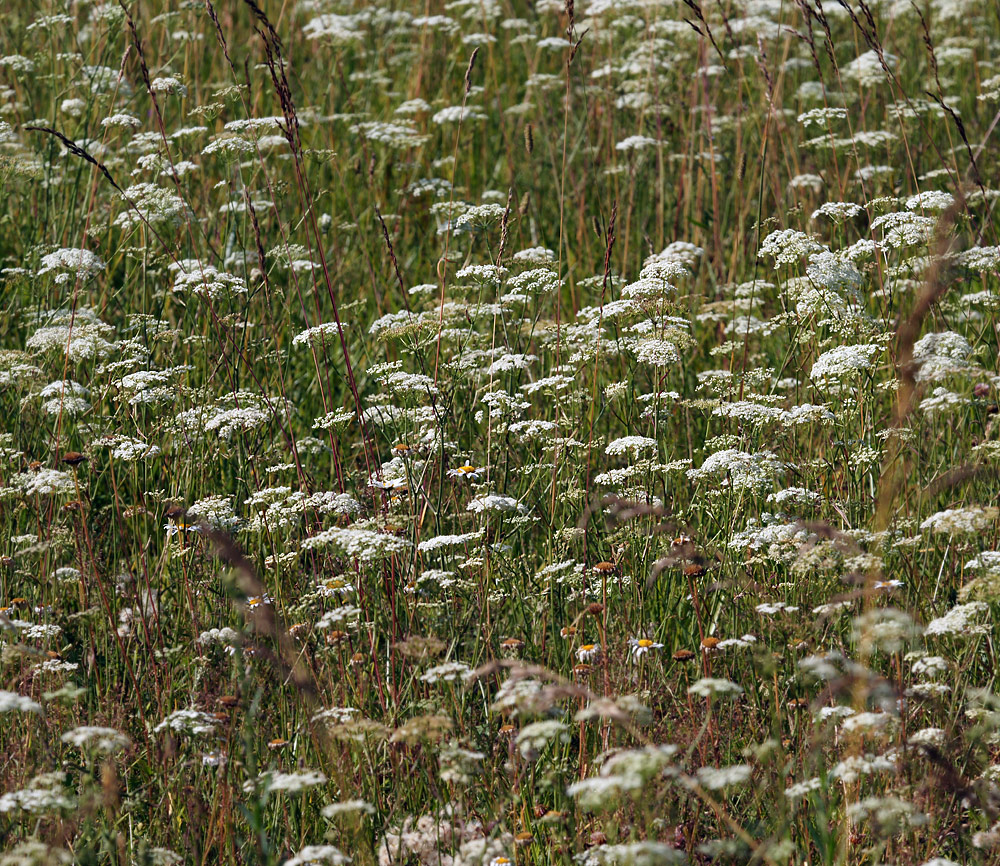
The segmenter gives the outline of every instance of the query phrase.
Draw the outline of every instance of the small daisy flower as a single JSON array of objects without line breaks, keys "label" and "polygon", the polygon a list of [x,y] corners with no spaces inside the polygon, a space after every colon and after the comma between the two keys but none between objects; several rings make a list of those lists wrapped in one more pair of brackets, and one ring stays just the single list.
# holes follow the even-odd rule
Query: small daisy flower
[{"label": "small daisy flower", "polygon": [[629,640],[630,652],[633,659],[638,659],[652,650],[662,648],[664,644],[655,642],[649,639],[643,638],[638,639],[634,638]]},{"label": "small daisy flower", "polygon": [[273,599],[266,593],[262,595],[248,597],[246,604],[249,609],[253,610],[263,605],[269,605],[273,603]]},{"label": "small daisy flower", "polygon": [[456,479],[463,479],[472,482],[477,482],[482,478],[483,469],[470,464],[466,464],[453,469],[448,470],[448,477]]},{"label": "small daisy flower", "polygon": [[898,588],[903,585],[903,581],[896,579],[889,579],[891,580],[877,581],[873,584],[873,589],[878,590],[890,591]]}]

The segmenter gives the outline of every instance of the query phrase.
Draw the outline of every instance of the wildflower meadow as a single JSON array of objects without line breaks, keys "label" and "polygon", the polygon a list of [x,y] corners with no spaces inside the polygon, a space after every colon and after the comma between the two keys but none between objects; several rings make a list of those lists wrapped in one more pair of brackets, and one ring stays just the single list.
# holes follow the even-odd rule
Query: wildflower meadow
[{"label": "wildflower meadow", "polygon": [[699,866],[955,866],[1000,863],[1000,368],[1000,5],[983,0],[8,0],[0,27],[0,866],[306,866]]}]

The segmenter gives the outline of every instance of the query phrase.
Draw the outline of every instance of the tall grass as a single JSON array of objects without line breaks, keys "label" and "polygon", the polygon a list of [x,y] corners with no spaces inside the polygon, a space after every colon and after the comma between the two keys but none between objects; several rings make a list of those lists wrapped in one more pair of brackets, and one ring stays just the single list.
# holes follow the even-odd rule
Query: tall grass
[{"label": "tall grass", "polygon": [[659,866],[672,863],[935,864],[996,862],[1000,836],[996,616],[1000,602],[997,485],[999,249],[995,214],[1000,28],[996,3],[795,0],[354,3],[329,0],[101,4],[40,1],[9,7],[0,21],[0,305],[0,864],[295,864]]}]

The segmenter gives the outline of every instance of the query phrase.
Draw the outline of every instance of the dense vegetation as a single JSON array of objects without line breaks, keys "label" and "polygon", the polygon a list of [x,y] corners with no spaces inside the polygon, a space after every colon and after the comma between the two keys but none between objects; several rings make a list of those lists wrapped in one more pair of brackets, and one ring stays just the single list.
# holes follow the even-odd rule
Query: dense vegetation
[{"label": "dense vegetation", "polygon": [[365,5],[347,0],[9,3],[0,19],[0,178],[0,864],[379,864],[383,866],[663,866],[675,863],[959,865],[1000,861],[1000,697],[997,690],[1000,237],[997,232],[1000,10],[995,0],[565,0],[457,0]]}]

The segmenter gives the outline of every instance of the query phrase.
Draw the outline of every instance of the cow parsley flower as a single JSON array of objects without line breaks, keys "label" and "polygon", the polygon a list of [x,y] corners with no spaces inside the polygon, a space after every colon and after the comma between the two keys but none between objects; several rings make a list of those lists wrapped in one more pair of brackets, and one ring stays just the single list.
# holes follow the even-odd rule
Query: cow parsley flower
[{"label": "cow parsley flower", "polygon": [[656,338],[650,338],[638,341],[633,348],[634,355],[638,362],[656,368],[665,368],[679,363],[681,359],[677,347],[673,342]]},{"label": "cow parsley flower", "polygon": [[284,866],[318,866],[318,864],[329,864],[329,866],[342,866],[351,862],[353,858],[346,855],[333,845],[309,845],[304,847],[289,859],[284,861]]},{"label": "cow parsley flower", "polygon": [[54,469],[43,468],[33,472],[29,472],[15,476],[12,480],[13,485],[20,488],[26,496],[36,496],[55,495],[75,492],[76,487],[73,476],[69,473]]},{"label": "cow parsley flower", "polygon": [[810,375],[815,382],[824,382],[828,380],[837,380],[850,376],[854,376],[873,367],[875,357],[880,351],[878,346],[873,344],[860,344],[839,346],[820,355],[814,363]]},{"label": "cow parsley flower", "polygon": [[741,686],[727,679],[713,678],[700,678],[687,689],[687,693],[696,696],[710,698],[736,698],[745,691]]},{"label": "cow parsley flower", "polygon": [[42,706],[36,702],[15,692],[0,690],[0,714],[11,712],[29,712],[38,714],[42,714]]},{"label": "cow parsley flower", "polygon": [[997,519],[1000,509],[993,507],[970,506],[965,508],[949,509],[938,512],[925,519],[920,525],[920,530],[943,534],[954,535],[979,533],[985,530]]},{"label": "cow parsley flower", "polygon": [[812,213],[811,218],[815,220],[822,216],[825,217],[838,224],[845,222],[859,215],[864,209],[858,204],[851,202],[827,202],[822,205]]},{"label": "cow parsley flower", "polygon": [[528,760],[536,760],[539,754],[550,742],[564,744],[570,741],[569,729],[566,724],[557,720],[551,719],[532,723],[527,725],[518,732],[516,739],[516,743],[520,752]]},{"label": "cow parsley flower", "polygon": [[773,231],[766,236],[761,244],[759,254],[760,258],[770,257],[774,259],[776,270],[783,266],[789,266],[796,265],[812,254],[827,250],[824,246],[803,232],[790,229]]},{"label": "cow parsley flower", "polygon": [[706,458],[701,467],[687,470],[687,476],[693,480],[715,480],[722,489],[745,490],[751,492],[763,492],[785,468],[785,464],[780,461],[773,452],[765,451],[750,453],[734,449],[728,449],[714,453]]},{"label": "cow parsley flower", "polygon": [[75,804],[68,794],[62,790],[65,780],[65,773],[61,771],[50,772],[34,776],[25,788],[8,792],[0,796],[0,814],[23,812],[38,815],[72,809]]},{"label": "cow parsley flower", "polygon": [[306,770],[298,772],[292,772],[268,771],[261,774],[255,779],[247,781],[244,785],[244,790],[248,792],[259,790],[270,792],[276,791],[291,794],[297,794],[310,788],[325,784],[328,778],[323,772],[312,770]]},{"label": "cow parsley flower", "polygon": [[614,440],[605,447],[605,454],[612,456],[627,455],[637,459],[641,451],[655,451],[657,446],[656,440],[649,437],[639,436],[625,436]]},{"label": "cow parsley flower", "polygon": [[824,788],[822,780],[818,777],[814,777],[796,783],[785,789],[784,793],[787,799],[794,802],[806,796],[810,793]]},{"label": "cow parsley flower", "polygon": [[430,668],[420,676],[420,680],[427,683],[448,682],[464,682],[472,672],[468,665],[458,662],[448,662]]},{"label": "cow parsley flower", "polygon": [[219,270],[215,267],[196,259],[186,259],[176,262],[171,262],[168,267],[174,274],[173,292],[179,294],[189,293],[212,299],[225,298],[234,295],[246,294],[248,290],[246,283],[242,278]]},{"label": "cow parsley flower", "polygon": [[42,266],[37,273],[38,277],[53,273],[55,274],[54,280],[56,284],[64,284],[73,279],[84,281],[88,280],[104,271],[106,267],[105,263],[100,257],[86,249],[62,248],[41,257]]},{"label": "cow parsley flower", "polygon": [[80,726],[62,734],[61,741],[74,746],[83,750],[89,750],[109,754],[120,751],[126,748],[131,744],[131,740],[125,735],[113,728],[93,726]]},{"label": "cow parsley flower", "polygon": [[388,559],[402,554],[411,548],[411,541],[388,533],[352,526],[350,527],[332,527],[306,539],[301,542],[301,549],[308,550],[330,547],[349,557],[355,558],[362,562],[367,563]]},{"label": "cow parsley flower", "polygon": [[872,221],[871,229],[882,234],[882,245],[890,249],[896,249],[925,244],[931,240],[937,222],[936,218],[920,216],[910,211],[886,213]]},{"label": "cow parsley flower", "polygon": [[968,372],[972,365],[973,348],[963,336],[950,331],[927,334],[915,343],[913,349],[913,363],[916,368],[915,377],[918,381],[932,381],[942,379],[951,374]]},{"label": "cow parsley flower", "polygon": [[467,510],[476,513],[494,512],[505,513],[523,512],[525,508],[514,498],[501,494],[491,493],[474,498],[468,503]]},{"label": "cow parsley flower", "polygon": [[147,222],[153,226],[178,226],[191,217],[191,211],[187,204],[177,195],[167,190],[148,183],[142,183],[128,187],[122,194],[127,207],[114,219],[114,225],[126,230],[131,230]]},{"label": "cow parsley flower", "polygon": [[154,727],[154,732],[158,733],[166,730],[193,735],[200,735],[209,734],[215,731],[218,720],[212,715],[192,708],[177,710],[170,714]]},{"label": "cow parsley flower", "polygon": [[936,636],[951,635],[960,637],[984,634],[990,630],[990,623],[982,620],[988,620],[989,605],[984,602],[971,602],[954,607],[943,616],[933,619],[924,630],[924,636]]},{"label": "cow parsley flower", "polygon": [[695,771],[694,781],[703,788],[710,790],[719,790],[748,782],[751,775],[751,769],[749,765],[739,764],[720,768],[710,767],[702,767]]},{"label": "cow parsley flower", "polygon": [[[855,79],[863,86],[869,86],[883,85],[888,75],[887,69],[894,72],[899,63],[899,58],[887,52],[877,52],[872,49],[858,56],[852,61],[844,66],[842,71],[844,75]],[[886,68],[882,68],[884,63]]]}]

